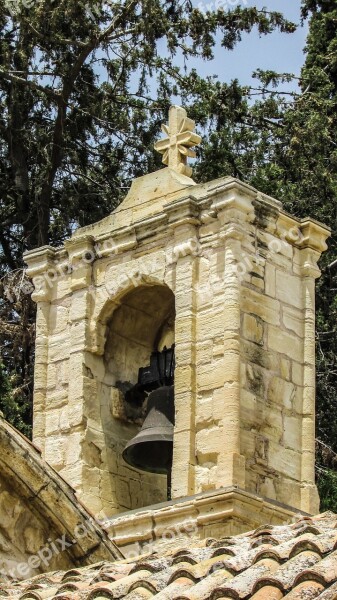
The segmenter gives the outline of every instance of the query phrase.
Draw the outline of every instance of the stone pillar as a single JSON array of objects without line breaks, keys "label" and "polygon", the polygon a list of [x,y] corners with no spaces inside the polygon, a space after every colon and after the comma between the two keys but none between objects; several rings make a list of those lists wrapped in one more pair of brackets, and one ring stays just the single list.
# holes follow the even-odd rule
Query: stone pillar
[{"label": "stone pillar", "polygon": [[223,232],[225,260],[223,288],[224,289],[223,306],[224,341],[223,376],[224,383],[223,390],[223,418],[222,422],[223,428],[223,438],[221,442],[222,450],[219,456],[218,464],[217,481],[219,486],[227,486],[234,485],[244,489],[245,485],[245,458],[241,455],[240,444],[241,423],[240,418],[241,387],[240,378],[241,356],[240,357],[241,322],[240,297],[240,281],[236,267],[240,261],[242,232],[239,228],[229,227]]},{"label": "stone pillar", "polygon": [[196,333],[196,304],[197,264],[199,248],[198,231],[196,227],[198,222],[194,215],[196,211],[193,201],[188,198],[179,205],[179,211],[175,205],[169,212],[169,219],[173,231],[172,254],[172,260],[175,264],[175,309],[176,313],[175,330],[176,363],[175,378],[175,419],[174,446],[172,476],[172,497],[176,498],[192,495],[195,491],[195,421],[196,399],[196,359],[195,355]]},{"label": "stone pillar", "polygon": [[50,303],[46,301],[37,301],[36,328],[35,358],[34,373],[34,403],[33,410],[34,414],[33,427],[33,440],[36,445],[43,450],[45,445],[45,409],[47,381],[48,359],[48,324],[50,308]]},{"label": "stone pillar", "polygon": [[240,267],[242,260],[242,242],[249,230],[244,227],[252,210],[250,197],[237,199],[229,194],[218,198],[214,203],[220,225],[219,240],[219,250],[224,253],[223,292],[223,389],[218,395],[217,402],[222,402],[222,434],[217,471],[217,486],[236,486],[245,490],[245,458],[241,453],[241,376],[241,336],[242,332],[241,323],[241,290]]},{"label": "stone pillar", "polygon": [[33,427],[33,441],[43,452],[45,448],[45,440],[46,397],[47,385],[48,361],[49,331],[49,320],[53,286],[53,274],[55,250],[50,247],[44,247],[36,251],[30,253],[29,267],[26,274],[31,278],[35,289],[32,294],[32,300],[37,303],[36,327],[35,360],[34,370]]},{"label": "stone pillar", "polygon": [[82,495],[87,494],[91,484],[87,479],[85,473],[84,440],[85,440],[89,403],[94,402],[97,396],[88,379],[85,367],[85,354],[87,350],[87,342],[89,334],[89,328],[91,304],[91,282],[92,266],[95,257],[92,238],[89,236],[69,242],[65,245],[68,252],[71,275],[70,283],[71,297],[71,304],[69,314],[69,337],[70,341],[68,403],[67,409],[70,434],[67,447],[65,468],[61,471],[67,479],[72,481],[72,485]]},{"label": "stone pillar", "polygon": [[[320,254],[311,248],[306,247],[300,251],[301,259],[301,272],[303,279],[304,330],[304,337],[305,341],[303,363],[303,401],[302,410],[303,414],[302,427],[302,456],[301,479],[301,509],[311,514],[316,514],[319,510],[319,498],[315,482],[315,405],[316,389],[315,366],[315,281],[321,273],[317,265]],[[308,246],[304,239],[303,245]]]}]

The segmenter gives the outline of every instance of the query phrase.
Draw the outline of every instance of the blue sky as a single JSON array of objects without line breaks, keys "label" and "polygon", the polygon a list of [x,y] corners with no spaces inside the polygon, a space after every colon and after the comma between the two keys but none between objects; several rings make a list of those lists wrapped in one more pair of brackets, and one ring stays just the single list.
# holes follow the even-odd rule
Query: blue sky
[{"label": "blue sky", "polygon": [[[215,59],[212,63],[199,61],[195,62],[200,75],[217,74],[220,80],[227,82],[237,77],[241,84],[255,84],[250,75],[258,68],[274,70],[278,72],[290,72],[299,75],[304,59],[303,51],[307,33],[307,26],[299,27],[295,34],[284,34],[277,32],[270,35],[260,37],[256,32],[244,35],[242,40],[233,51],[224,50],[219,46],[215,53]],[[247,7],[254,6],[260,9],[264,7],[269,10],[282,12],[286,17],[296,23],[300,24],[300,0],[245,0],[245,2],[237,2]],[[197,7],[211,5],[212,0],[193,0],[193,4]],[[231,5],[235,5],[235,0],[223,0],[221,5],[226,6],[226,1]]]}]

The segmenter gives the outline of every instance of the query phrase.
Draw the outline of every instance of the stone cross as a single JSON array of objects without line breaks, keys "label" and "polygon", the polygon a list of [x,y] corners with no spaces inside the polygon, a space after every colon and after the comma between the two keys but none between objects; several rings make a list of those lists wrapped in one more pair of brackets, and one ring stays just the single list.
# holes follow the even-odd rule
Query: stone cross
[{"label": "stone cross", "polygon": [[194,132],[195,122],[187,116],[186,110],[179,106],[171,106],[169,112],[169,125],[162,125],[162,131],[168,136],[157,142],[154,147],[156,151],[163,154],[162,162],[171,169],[179,173],[190,177],[192,174],[192,170],[187,164],[187,157],[195,158],[196,154],[191,148],[201,143],[201,137]]}]

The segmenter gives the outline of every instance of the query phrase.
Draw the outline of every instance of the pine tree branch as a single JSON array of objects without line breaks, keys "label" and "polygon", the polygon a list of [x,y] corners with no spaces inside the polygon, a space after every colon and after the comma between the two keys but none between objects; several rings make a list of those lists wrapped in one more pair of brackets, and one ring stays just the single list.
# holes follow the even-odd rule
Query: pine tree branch
[{"label": "pine tree branch", "polygon": [[40,91],[48,96],[53,98],[53,101],[58,100],[59,96],[58,92],[47,87],[45,87],[31,80],[19,77],[3,70],[4,69],[0,69],[0,77],[11,82],[21,84],[19,85],[24,85],[33,89],[36,91]]},{"label": "pine tree branch", "polygon": [[[74,40],[63,38],[57,38],[57,43],[68,46],[70,45],[80,47],[85,47],[87,43],[78,40]],[[24,19],[25,24],[26,24],[31,31],[41,40],[45,41],[45,35],[40,32],[34,28],[34,27],[30,21]]]},{"label": "pine tree branch", "polygon": [[53,185],[56,174],[62,162],[63,153],[64,133],[67,105],[75,83],[80,72],[87,59],[93,51],[113,33],[123,17],[124,13],[133,9],[137,4],[138,0],[131,0],[121,13],[115,17],[108,27],[99,35],[89,40],[77,57],[69,74],[64,80],[62,90],[58,99],[58,109],[55,122],[49,168],[42,186],[38,208],[39,232],[39,241],[41,245],[46,245],[49,241],[50,203]]}]

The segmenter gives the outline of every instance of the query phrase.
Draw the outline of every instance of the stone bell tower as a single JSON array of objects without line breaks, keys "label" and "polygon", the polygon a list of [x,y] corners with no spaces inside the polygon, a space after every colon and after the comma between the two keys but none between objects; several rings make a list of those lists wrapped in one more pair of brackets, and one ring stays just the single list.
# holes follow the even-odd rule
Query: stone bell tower
[{"label": "stone bell tower", "polygon": [[212,534],[215,514],[221,514],[221,523],[231,522],[231,533],[268,521],[281,522],[297,511],[317,513],[319,504],[314,478],[315,427],[315,279],[321,274],[317,265],[330,230],[312,219],[299,220],[284,211],[280,202],[229,176],[196,186],[186,161],[200,139],[182,107],[171,107],[169,125],[163,128],[167,137],[156,145],[168,167],[135,180],[125,200],[110,216],[95,224],[78,230],[61,248],[44,247],[27,253],[25,257],[35,288],[33,297],[37,304],[37,330],[34,407],[34,439],[48,462],[75,488],[80,499],[97,515],[107,516],[151,506],[153,522],[164,509],[153,505],[166,501],[166,476],[139,471],[124,462],[121,455],[128,441],[140,430],[143,420],[142,408],[127,400],[126,390],[137,383],[140,369],[149,364],[152,353],[175,345],[174,403],[175,407],[171,513],[193,515],[203,536]]}]

